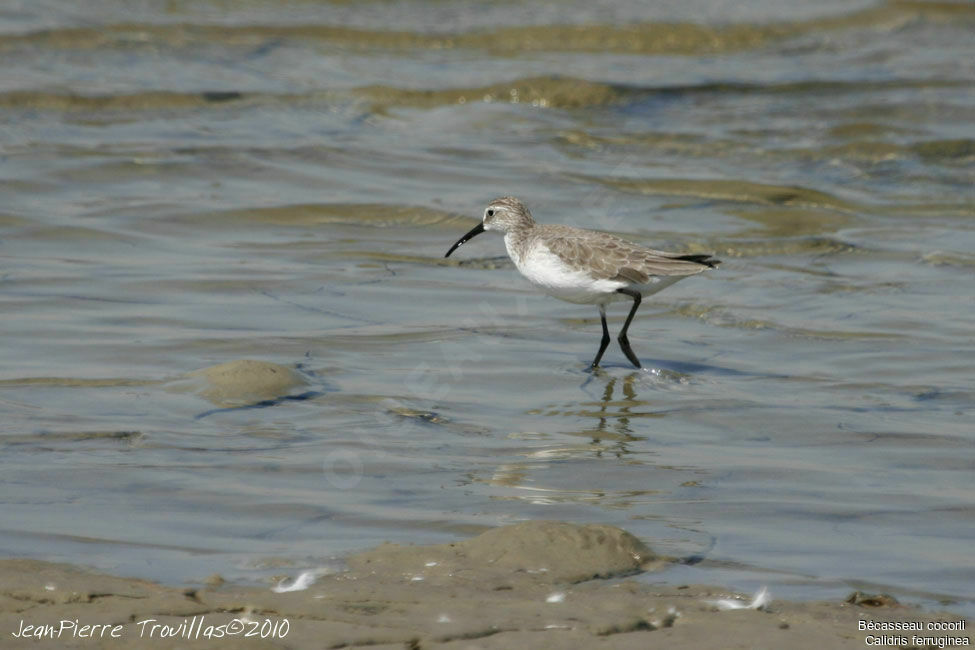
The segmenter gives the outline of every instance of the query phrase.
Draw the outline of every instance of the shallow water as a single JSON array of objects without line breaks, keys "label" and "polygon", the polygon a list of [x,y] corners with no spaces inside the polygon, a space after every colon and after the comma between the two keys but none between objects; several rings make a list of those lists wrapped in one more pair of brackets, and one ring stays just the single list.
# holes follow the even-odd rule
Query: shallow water
[{"label": "shallow water", "polygon": [[[4,344],[0,357],[2,553],[81,563],[177,583],[217,573],[240,580],[322,563],[382,541],[440,542],[516,520],[545,518],[621,525],[664,554],[705,559],[645,579],[772,587],[773,597],[837,597],[859,587],[975,613],[975,519],[973,402],[975,234],[975,9],[968,3],[665,3],[647,11],[641,3],[238,2],[6,3],[0,11],[0,192],[0,295]],[[539,220],[610,230],[656,247],[717,254],[721,269],[680,283],[645,302],[629,336],[648,372],[632,370],[613,343],[598,374],[585,373],[600,338],[597,310],[538,296],[517,276],[497,238],[481,236],[444,261],[446,248],[472,226],[486,201],[503,193],[524,198]],[[179,380],[191,371],[244,358],[298,367],[308,386],[260,409],[215,403]]]}]

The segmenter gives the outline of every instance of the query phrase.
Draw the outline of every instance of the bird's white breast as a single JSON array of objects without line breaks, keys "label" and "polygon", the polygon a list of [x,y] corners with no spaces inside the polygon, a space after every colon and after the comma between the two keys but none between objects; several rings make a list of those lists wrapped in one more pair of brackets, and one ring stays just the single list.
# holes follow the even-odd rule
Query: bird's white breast
[{"label": "bird's white breast", "polygon": [[542,243],[537,241],[521,255],[517,254],[506,235],[505,242],[509,255],[522,275],[534,285],[549,295],[570,302],[584,304],[597,304],[623,299],[622,295],[615,293],[617,289],[626,286],[624,282],[594,278],[589,273],[568,266]]}]

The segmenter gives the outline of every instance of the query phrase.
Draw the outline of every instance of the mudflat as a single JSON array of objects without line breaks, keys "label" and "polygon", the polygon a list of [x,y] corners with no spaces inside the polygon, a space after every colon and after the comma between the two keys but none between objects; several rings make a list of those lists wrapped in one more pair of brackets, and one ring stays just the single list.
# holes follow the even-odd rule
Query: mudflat
[{"label": "mudflat", "polygon": [[309,572],[263,587],[228,584],[215,575],[194,586],[181,588],[93,572],[76,566],[25,559],[0,560],[0,631],[3,647],[114,648],[229,647],[252,648],[562,648],[781,648],[810,649],[940,645],[966,646],[972,644],[966,621],[955,615],[922,611],[881,596],[852,598],[850,602],[786,602],[772,599],[757,603],[717,587],[697,585],[659,586],[630,578],[676,560],[657,556],[633,535],[613,526],[534,521],[493,529],[467,540],[440,545],[408,546],[389,544],[348,557],[342,570]]}]

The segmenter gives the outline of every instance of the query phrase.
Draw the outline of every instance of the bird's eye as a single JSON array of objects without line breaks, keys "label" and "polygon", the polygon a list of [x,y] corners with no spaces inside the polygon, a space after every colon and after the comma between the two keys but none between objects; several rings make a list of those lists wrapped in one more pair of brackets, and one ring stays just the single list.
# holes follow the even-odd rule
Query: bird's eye
[{"label": "bird's eye", "polygon": [[489,217],[493,217],[495,213],[495,210],[493,209],[489,209],[486,211],[486,215]]}]

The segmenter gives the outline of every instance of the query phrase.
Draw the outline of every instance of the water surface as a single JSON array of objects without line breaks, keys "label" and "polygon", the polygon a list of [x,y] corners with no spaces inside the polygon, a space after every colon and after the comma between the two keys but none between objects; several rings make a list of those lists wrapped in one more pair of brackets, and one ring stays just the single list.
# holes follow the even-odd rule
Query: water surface
[{"label": "water surface", "polygon": [[[0,299],[3,308],[0,378],[4,554],[74,562],[175,583],[212,574],[249,580],[289,567],[314,566],[383,541],[441,542],[525,518],[611,523],[673,556],[705,555],[705,563],[645,578],[772,588],[773,597],[839,597],[857,587],[973,613],[975,519],[973,401],[975,234],[975,11],[968,3],[860,2],[635,3],[245,2],[99,2],[6,3],[0,11]],[[632,370],[613,343],[598,374],[584,372],[599,343],[598,312],[535,294],[506,260],[500,240],[485,234],[445,261],[443,255],[493,196],[521,196],[540,220],[608,230],[656,247],[717,254],[724,265],[646,300],[629,336],[647,371]],[[235,410],[180,386],[186,372],[244,358],[297,367],[308,383],[306,398]]]}]

